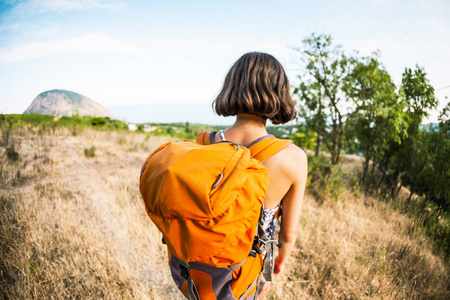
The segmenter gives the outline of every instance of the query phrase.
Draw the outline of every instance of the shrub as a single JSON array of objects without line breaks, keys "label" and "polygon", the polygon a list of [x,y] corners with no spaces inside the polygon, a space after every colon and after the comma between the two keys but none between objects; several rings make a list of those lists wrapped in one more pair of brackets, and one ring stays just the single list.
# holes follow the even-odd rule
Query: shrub
[{"label": "shrub", "polygon": [[6,155],[9,160],[14,161],[18,161],[19,159],[19,153],[15,150],[15,146],[13,143],[12,145],[6,148]]},{"label": "shrub", "polygon": [[330,197],[337,200],[342,192],[344,186],[343,171],[339,165],[331,165],[328,157],[322,155],[318,157],[312,156],[308,156],[308,181],[307,183],[309,190],[315,197],[319,202],[323,201],[323,197]]},{"label": "shrub", "polygon": [[101,117],[95,117],[91,119],[91,122],[92,126],[102,126],[106,124],[106,119]]},{"label": "shrub", "polygon": [[0,122],[0,126],[2,130],[2,138],[1,145],[7,147],[9,144],[12,133],[13,126],[16,122],[16,119],[13,117],[9,117],[7,118],[3,118],[1,124]]},{"label": "shrub", "polygon": [[76,123],[73,123],[73,126],[71,132],[73,136],[77,136],[78,132],[77,126]]},{"label": "shrub", "polygon": [[95,146],[93,146],[89,148],[85,148],[84,151],[85,156],[88,157],[92,158],[95,157],[95,148],[96,150]]},{"label": "shrub", "polygon": [[144,131],[144,125],[143,124],[139,124],[137,127],[136,133],[137,132],[143,133]]}]

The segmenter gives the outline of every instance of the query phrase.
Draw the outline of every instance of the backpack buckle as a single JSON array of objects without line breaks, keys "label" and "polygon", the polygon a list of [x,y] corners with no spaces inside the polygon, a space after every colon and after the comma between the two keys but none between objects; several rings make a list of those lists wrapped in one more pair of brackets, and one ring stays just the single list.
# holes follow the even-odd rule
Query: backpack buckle
[{"label": "backpack buckle", "polygon": [[179,273],[181,277],[187,281],[191,280],[190,279],[190,269],[189,264],[186,263],[186,265],[183,264],[182,265],[180,261],[179,268]]},{"label": "backpack buckle", "polygon": [[256,257],[257,253],[259,256],[262,252],[260,248],[261,244],[260,245],[260,240],[259,238],[255,236],[251,251],[250,251],[249,255],[253,257]]},{"label": "backpack buckle", "polygon": [[236,143],[232,142],[229,144],[232,146],[236,146],[237,147],[236,151],[240,149],[240,145]]}]

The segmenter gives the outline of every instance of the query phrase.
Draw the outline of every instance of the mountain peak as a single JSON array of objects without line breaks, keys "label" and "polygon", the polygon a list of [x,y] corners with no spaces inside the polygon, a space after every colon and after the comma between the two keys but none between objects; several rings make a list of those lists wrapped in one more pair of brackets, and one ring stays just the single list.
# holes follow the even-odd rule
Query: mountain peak
[{"label": "mountain peak", "polygon": [[108,117],[113,118],[113,115],[103,106],[89,98],[75,92],[58,89],[46,91],[40,94],[33,100],[31,104],[24,112],[24,114],[41,114],[63,116],[71,116],[77,113],[81,116],[89,116]]}]

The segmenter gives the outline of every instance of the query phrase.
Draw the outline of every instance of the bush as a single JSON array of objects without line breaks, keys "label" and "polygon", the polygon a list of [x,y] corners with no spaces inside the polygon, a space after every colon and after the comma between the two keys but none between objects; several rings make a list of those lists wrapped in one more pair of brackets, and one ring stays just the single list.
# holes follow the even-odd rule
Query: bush
[{"label": "bush", "polygon": [[344,186],[343,172],[340,165],[330,165],[330,159],[322,155],[318,157],[312,156],[308,156],[308,178],[307,185],[310,191],[319,202],[323,201],[324,197],[330,197],[337,200],[341,194]]},{"label": "bush", "polygon": [[89,157],[91,158],[95,157],[95,148],[96,150],[95,146],[93,146],[89,148],[85,148],[84,151],[85,156],[89,158]]},{"label": "bush", "polygon": [[408,215],[414,220],[413,227],[413,232],[422,232],[432,239],[434,243],[433,246],[433,250],[435,254],[444,258],[448,262],[450,262],[450,214],[443,209],[439,207],[434,203],[423,198],[419,197],[412,201],[406,201],[401,198],[396,198],[391,200],[392,206],[404,214]]},{"label": "bush", "polygon": [[2,134],[2,138],[0,146],[1,145],[7,147],[9,144],[14,124],[18,121],[12,116],[5,117],[3,114],[3,119],[1,119],[0,126]]},{"label": "bush", "polygon": [[15,145],[12,144],[12,145],[6,148],[6,155],[9,160],[14,161],[18,161],[19,159],[19,154],[15,149]]},{"label": "bush", "polygon": [[99,117],[95,117],[91,119],[91,125],[94,126],[102,126],[106,124],[107,120],[105,118]]},{"label": "bush", "polygon": [[143,124],[139,124],[137,127],[137,128],[136,132],[143,133],[144,131],[144,125]]}]

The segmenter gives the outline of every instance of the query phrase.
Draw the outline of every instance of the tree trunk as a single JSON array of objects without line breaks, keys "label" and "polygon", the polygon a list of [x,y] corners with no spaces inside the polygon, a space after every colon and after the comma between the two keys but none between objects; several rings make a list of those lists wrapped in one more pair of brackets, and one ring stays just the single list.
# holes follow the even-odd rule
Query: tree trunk
[{"label": "tree trunk", "polygon": [[362,184],[365,185],[367,176],[367,174],[369,166],[369,160],[367,157],[364,162],[363,169]]},{"label": "tree trunk", "polygon": [[316,147],[315,152],[315,156],[318,157],[320,153],[321,142],[321,138],[319,134],[317,132]]},{"label": "tree trunk", "polygon": [[375,160],[376,159],[375,156],[372,160],[372,164],[371,175],[373,176],[375,173],[375,165],[376,167]]},{"label": "tree trunk", "polygon": [[391,196],[392,198],[396,198],[396,189],[399,182],[398,177],[399,179],[399,172],[397,171],[394,172],[392,183],[391,186]]},{"label": "tree trunk", "polygon": [[380,181],[379,182],[377,186],[377,190],[379,190],[381,185],[384,180],[386,176],[386,170],[383,170],[382,176]]},{"label": "tree trunk", "polygon": [[334,165],[337,163],[336,160],[336,154],[333,150],[331,153],[331,164]]},{"label": "tree trunk", "polygon": [[381,179],[378,185],[377,189],[379,189],[382,183],[386,177],[386,175],[388,168],[389,161],[392,155],[388,155],[383,165],[382,164],[383,170],[383,174]]},{"label": "tree trunk", "polygon": [[368,146],[366,146],[365,155],[364,153],[365,160],[363,166],[363,173],[362,182],[364,186],[366,183],[367,176],[369,167],[369,165],[371,157],[370,147]]},{"label": "tree trunk", "polygon": [[336,160],[336,165],[341,159],[342,141],[344,137],[344,125],[343,123],[341,114],[337,111],[338,119],[339,123],[339,127],[337,135],[337,146],[336,153],[337,151]]}]

